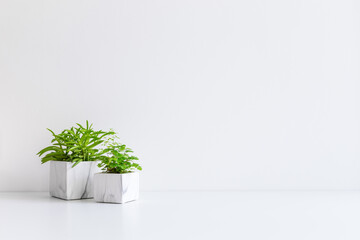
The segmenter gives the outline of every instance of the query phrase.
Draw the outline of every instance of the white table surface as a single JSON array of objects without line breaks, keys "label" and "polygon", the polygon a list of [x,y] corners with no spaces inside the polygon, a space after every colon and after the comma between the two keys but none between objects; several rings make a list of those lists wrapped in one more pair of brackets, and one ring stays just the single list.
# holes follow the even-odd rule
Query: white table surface
[{"label": "white table surface", "polygon": [[40,240],[97,239],[173,240],[180,239],[230,239],[299,240],[333,240],[360,239],[360,191],[231,191],[214,191],[212,192],[141,192],[139,201],[123,204],[109,204],[97,203],[92,200],[82,200],[66,201],[49,197],[47,193],[39,192],[15,193],[0,193],[0,240],[21,240],[36,239]]}]

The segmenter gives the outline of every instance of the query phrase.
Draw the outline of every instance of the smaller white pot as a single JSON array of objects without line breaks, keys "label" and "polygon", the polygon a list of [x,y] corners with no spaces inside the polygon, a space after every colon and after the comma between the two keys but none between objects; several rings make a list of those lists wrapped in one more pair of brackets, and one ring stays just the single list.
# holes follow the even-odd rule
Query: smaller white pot
[{"label": "smaller white pot", "polygon": [[115,203],[123,203],[131,201],[137,200],[139,196],[139,172],[133,172],[131,173],[118,174],[114,173],[98,173],[94,175],[94,200],[98,202]]}]

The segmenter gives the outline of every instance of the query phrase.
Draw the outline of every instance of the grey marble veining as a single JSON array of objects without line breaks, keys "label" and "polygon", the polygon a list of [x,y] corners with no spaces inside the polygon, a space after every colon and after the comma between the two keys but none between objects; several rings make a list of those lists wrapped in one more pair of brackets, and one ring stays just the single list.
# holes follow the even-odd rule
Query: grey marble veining
[{"label": "grey marble veining", "polygon": [[139,172],[134,172],[132,173],[119,174],[107,173],[99,173],[94,175],[94,197],[95,201],[99,202],[116,203],[123,203],[131,201],[137,200],[139,196]]},{"label": "grey marble veining", "polygon": [[93,178],[95,173],[99,173],[101,170],[97,167],[98,161],[86,162],[82,162],[72,168],[73,163],[69,162],[55,161],[50,161],[50,195],[59,198],[69,200],[80,199],[93,198]]}]

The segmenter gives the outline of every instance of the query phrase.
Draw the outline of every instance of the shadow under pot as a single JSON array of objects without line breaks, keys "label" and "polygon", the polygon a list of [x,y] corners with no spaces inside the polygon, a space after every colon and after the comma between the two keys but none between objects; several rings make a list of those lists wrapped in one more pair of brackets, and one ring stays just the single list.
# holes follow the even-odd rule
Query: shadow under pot
[{"label": "shadow under pot", "polygon": [[111,203],[123,203],[131,201],[137,200],[139,196],[139,172],[132,172],[130,173],[119,174],[115,173],[98,173],[94,175],[94,200],[98,202]]},{"label": "shadow under pot", "polygon": [[50,196],[66,200],[87,199],[94,197],[93,188],[93,178],[95,173],[101,172],[101,169],[96,165],[100,162],[97,161],[81,162],[74,167],[72,167],[74,163],[70,162],[58,161],[50,161]]}]

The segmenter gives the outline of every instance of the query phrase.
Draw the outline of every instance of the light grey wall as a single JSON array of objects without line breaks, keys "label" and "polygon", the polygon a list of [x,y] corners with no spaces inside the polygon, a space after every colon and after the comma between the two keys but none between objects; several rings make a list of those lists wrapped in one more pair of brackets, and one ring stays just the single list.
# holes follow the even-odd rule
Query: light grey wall
[{"label": "light grey wall", "polygon": [[35,153],[48,144],[50,137],[46,127],[57,131],[88,119],[100,129],[116,128],[124,142],[134,149],[141,159],[144,169],[141,180],[141,190],[229,189],[360,189],[360,140],[359,136],[360,110],[359,52],[360,40],[360,6],[358,2],[345,0],[313,1],[277,0],[273,1],[257,0],[171,0],[89,0],[85,1],[63,0],[1,0],[0,8],[0,191],[46,190],[48,185],[48,165],[42,165]]}]

